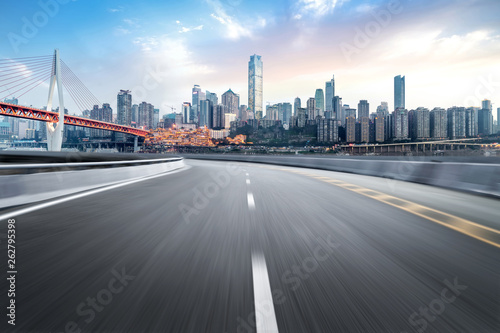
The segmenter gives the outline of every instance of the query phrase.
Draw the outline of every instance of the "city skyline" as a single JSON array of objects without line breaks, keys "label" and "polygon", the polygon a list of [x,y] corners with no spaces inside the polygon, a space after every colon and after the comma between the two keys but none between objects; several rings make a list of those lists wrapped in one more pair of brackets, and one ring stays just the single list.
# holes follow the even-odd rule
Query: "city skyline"
[{"label": "city skyline", "polygon": [[[48,10],[33,0],[29,6],[12,3],[5,4],[6,11],[13,14],[6,18],[4,45],[8,45],[0,53],[1,58],[13,58],[52,53],[55,47],[60,48],[62,57],[102,103],[110,103],[116,113],[116,94],[120,89],[132,90],[133,105],[145,101],[159,107],[162,114],[169,113],[172,105],[179,112],[183,102],[190,101],[189,91],[194,83],[219,95],[230,88],[240,95],[241,101],[247,101],[247,63],[249,54],[260,54],[266,63],[263,104],[286,102],[292,103],[297,95],[305,102],[319,89],[325,89],[325,82],[335,74],[336,94],[351,107],[366,98],[373,106],[387,100],[393,111],[393,77],[401,73],[410,78],[406,87],[406,109],[420,107],[480,106],[483,98],[491,99],[496,110],[500,86],[500,67],[495,60],[499,50],[500,29],[495,19],[500,7],[496,1],[472,1],[456,3],[365,1],[342,1],[274,3],[236,1],[224,2],[210,0],[197,2],[188,18],[185,13],[185,4],[174,5],[158,3],[138,9],[134,2],[107,3],[71,1]],[[49,17],[46,23],[41,22],[32,36],[22,33],[39,11]],[[20,100],[22,104],[45,105],[46,93],[43,86],[26,101]],[[90,27],[71,19],[73,15],[92,12],[94,20]],[[366,27],[380,28],[363,42]],[[72,113],[80,111],[68,97],[65,102]],[[331,42],[325,43],[317,39],[334,32]],[[445,14],[450,7],[455,11],[453,16]],[[424,21],[433,23],[422,27]],[[390,47],[397,42],[400,48]]]}]

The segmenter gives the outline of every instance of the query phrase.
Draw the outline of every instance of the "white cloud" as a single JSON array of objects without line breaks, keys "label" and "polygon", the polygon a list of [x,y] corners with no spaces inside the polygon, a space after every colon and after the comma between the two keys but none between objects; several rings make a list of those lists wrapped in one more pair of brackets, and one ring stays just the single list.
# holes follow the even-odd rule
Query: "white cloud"
[{"label": "white cloud", "polygon": [[223,5],[217,0],[206,0],[213,8],[215,12],[211,14],[211,17],[215,19],[220,23],[226,27],[226,37],[230,39],[236,40],[242,37],[252,37],[252,33],[250,29],[245,27],[234,17],[228,15]]},{"label": "white cloud", "polygon": [[362,14],[368,13],[372,11],[376,8],[376,6],[366,3],[364,4],[358,5],[355,9],[356,12]]},{"label": "white cloud", "polygon": [[123,7],[121,6],[116,7],[118,8],[108,8],[108,12],[114,13],[123,11]]},{"label": "white cloud", "polygon": [[132,32],[128,29],[124,28],[120,26],[115,28],[115,34],[120,35],[126,35],[131,33]]},{"label": "white cloud", "polygon": [[136,19],[125,18],[124,20],[123,18],[123,22],[130,26],[135,27],[139,27],[140,25],[138,24]]},{"label": "white cloud", "polygon": [[201,30],[203,29],[203,25],[200,25],[195,27],[189,28],[185,27],[181,27],[181,30],[179,30],[179,33],[184,33],[197,30]]},{"label": "white cloud", "polygon": [[296,13],[293,17],[296,19],[301,19],[303,16],[310,15],[317,17],[320,17],[332,13],[336,7],[340,7],[343,3],[349,0],[298,0],[295,5],[296,9]]},{"label": "white cloud", "polygon": [[203,74],[212,73],[213,71],[209,66],[196,62],[192,53],[188,48],[185,39],[181,38],[173,38],[166,35],[158,37],[156,36],[136,38],[133,43],[140,46],[145,56],[153,63],[163,64],[169,74],[181,75]]}]

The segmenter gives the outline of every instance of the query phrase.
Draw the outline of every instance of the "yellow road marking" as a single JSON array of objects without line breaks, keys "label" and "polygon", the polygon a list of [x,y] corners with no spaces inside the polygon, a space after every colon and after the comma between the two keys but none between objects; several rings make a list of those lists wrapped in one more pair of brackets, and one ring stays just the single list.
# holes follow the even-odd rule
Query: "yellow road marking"
[{"label": "yellow road marking", "polygon": [[311,177],[330,184],[349,190],[400,209],[459,232],[489,244],[494,246],[500,248],[500,231],[441,211],[425,206],[403,199],[392,196],[378,191],[347,183],[327,177],[319,177],[315,175]]}]

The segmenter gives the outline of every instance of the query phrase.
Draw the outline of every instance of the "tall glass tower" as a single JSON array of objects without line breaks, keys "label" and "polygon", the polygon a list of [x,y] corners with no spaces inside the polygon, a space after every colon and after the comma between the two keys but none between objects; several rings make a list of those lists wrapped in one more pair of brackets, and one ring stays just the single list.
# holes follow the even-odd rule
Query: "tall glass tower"
[{"label": "tall glass tower", "polygon": [[316,107],[318,110],[318,115],[323,116],[324,114],[325,109],[324,106],[324,93],[322,89],[316,89],[315,94],[315,99]]},{"label": "tall glass tower", "polygon": [[248,107],[253,113],[254,111],[255,119],[261,119],[263,115],[263,64],[260,56],[255,54],[250,57],[248,73]]},{"label": "tall glass tower", "polygon": [[335,95],[335,88],[334,77],[333,75],[331,81],[326,81],[325,86],[325,111],[333,111],[334,108],[333,103],[333,99]]},{"label": "tall glass tower", "polygon": [[405,76],[404,76],[399,75],[394,77],[394,111],[398,108],[405,108]]}]

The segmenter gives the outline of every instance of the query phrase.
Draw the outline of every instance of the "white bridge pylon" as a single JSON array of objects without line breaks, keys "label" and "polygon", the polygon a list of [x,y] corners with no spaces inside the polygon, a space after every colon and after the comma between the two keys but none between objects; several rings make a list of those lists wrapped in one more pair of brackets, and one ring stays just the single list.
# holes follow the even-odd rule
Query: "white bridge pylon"
[{"label": "white bridge pylon", "polygon": [[57,82],[59,105],[59,119],[57,123],[46,122],[47,130],[47,147],[48,151],[61,151],[62,145],[64,125],[64,112],[63,89],[61,81],[61,67],[60,63],[59,50],[55,49],[53,69],[52,75],[50,79],[50,83],[48,99],[47,106],[47,111],[52,111],[52,104],[54,89]]}]

